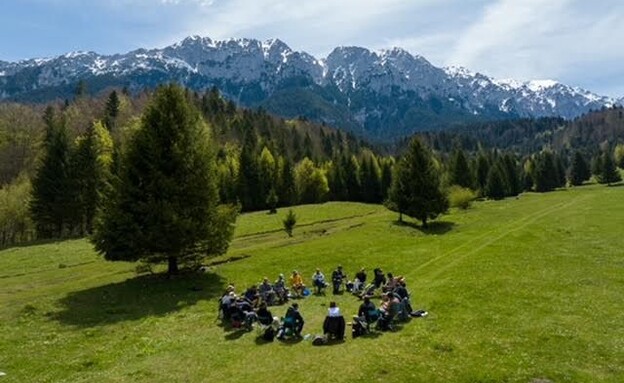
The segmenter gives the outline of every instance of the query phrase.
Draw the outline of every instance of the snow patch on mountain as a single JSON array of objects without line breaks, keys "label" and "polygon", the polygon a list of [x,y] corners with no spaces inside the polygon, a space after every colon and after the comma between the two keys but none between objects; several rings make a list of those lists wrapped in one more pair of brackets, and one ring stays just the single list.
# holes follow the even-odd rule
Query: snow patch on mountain
[{"label": "snow patch on mountain", "polygon": [[616,100],[551,80],[518,81],[511,79],[496,79],[460,66],[438,68],[424,58],[397,47],[378,51],[373,51],[360,47],[336,47],[326,58],[318,59],[304,52],[295,51],[278,38],[262,41],[244,38],[217,40],[195,35],[161,49],[139,49],[125,54],[101,55],[93,52],[77,51],[56,57],[26,60],[15,63],[0,62],[0,95],[4,98],[26,95],[33,90],[74,83],[83,78],[103,76],[122,78],[138,89],[151,82],[176,81],[197,89],[204,89],[214,85],[223,85],[231,97],[240,102],[243,94],[259,103],[284,86],[316,86],[327,89],[337,89],[343,102],[355,121],[364,125],[371,119],[383,120],[384,105],[379,105],[380,100],[391,103],[399,99],[414,103],[420,100],[441,100],[469,114],[491,116],[495,113],[525,117],[558,116],[573,118],[592,109],[624,103],[624,99]]}]

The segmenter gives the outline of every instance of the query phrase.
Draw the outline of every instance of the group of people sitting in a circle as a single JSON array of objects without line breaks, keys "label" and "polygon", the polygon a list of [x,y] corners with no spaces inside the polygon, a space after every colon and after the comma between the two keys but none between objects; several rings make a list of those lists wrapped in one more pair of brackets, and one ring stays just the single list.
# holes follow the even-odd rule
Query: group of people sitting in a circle
[{"label": "group of people sitting in a circle", "polygon": [[[219,302],[219,315],[225,323],[229,323],[232,327],[252,330],[255,324],[263,338],[270,342],[276,337],[282,339],[290,337],[300,338],[305,321],[299,310],[299,305],[295,302],[290,305],[281,320],[270,312],[269,306],[286,303],[289,299],[303,297],[311,294],[299,272],[295,269],[286,284],[284,275],[280,274],[274,283],[270,283],[268,277],[263,278],[262,284],[250,286],[241,296],[236,294],[234,286],[229,285]],[[363,302],[352,322],[352,336],[356,337],[370,332],[373,328],[385,331],[393,329],[393,322],[407,319],[411,316],[427,315],[423,310],[413,313],[404,277],[395,277],[390,273],[386,274],[379,268],[375,269],[372,279],[367,285],[368,277],[364,268],[359,269],[353,280],[348,280],[340,265],[332,273],[330,285],[319,268],[312,276],[312,284],[316,295],[322,295],[331,286],[333,294],[339,294],[346,290],[359,297]],[[322,344],[331,339],[344,340],[346,323],[338,305],[331,301],[323,325],[323,335],[314,339],[313,344]],[[379,308],[370,300],[377,294],[377,290],[381,290],[381,302]]]}]

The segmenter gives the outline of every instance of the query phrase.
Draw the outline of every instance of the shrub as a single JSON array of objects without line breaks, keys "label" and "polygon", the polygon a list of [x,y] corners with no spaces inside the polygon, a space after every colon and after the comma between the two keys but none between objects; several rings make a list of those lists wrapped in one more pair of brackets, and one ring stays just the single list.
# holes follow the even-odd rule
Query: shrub
[{"label": "shrub", "polygon": [[472,203],[476,197],[476,193],[472,190],[468,188],[464,188],[459,186],[452,186],[449,190],[449,201],[451,207],[456,207],[462,209],[467,209],[471,207]]},{"label": "shrub", "polygon": [[284,220],[283,221],[284,229],[290,238],[291,236],[292,238],[292,233],[295,225],[296,223],[296,216],[294,212],[290,209],[289,209],[288,213]]}]

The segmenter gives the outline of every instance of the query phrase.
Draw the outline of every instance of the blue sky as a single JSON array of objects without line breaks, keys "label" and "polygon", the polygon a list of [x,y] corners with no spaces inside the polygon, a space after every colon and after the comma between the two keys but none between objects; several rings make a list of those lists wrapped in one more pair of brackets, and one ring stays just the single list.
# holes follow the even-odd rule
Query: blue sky
[{"label": "blue sky", "polygon": [[0,60],[13,61],[28,58],[53,56],[76,50],[89,50],[104,54],[119,53],[142,47],[149,48],[166,46],[193,34],[219,39],[234,37],[248,37],[260,39],[279,38],[297,50],[304,50],[318,57],[324,57],[337,45],[356,45],[377,49],[399,46],[428,58],[435,66],[460,65],[496,78],[535,79],[555,79],[570,85],[580,86],[601,94],[624,97],[624,1],[618,0],[300,0],[3,0],[0,15]]}]

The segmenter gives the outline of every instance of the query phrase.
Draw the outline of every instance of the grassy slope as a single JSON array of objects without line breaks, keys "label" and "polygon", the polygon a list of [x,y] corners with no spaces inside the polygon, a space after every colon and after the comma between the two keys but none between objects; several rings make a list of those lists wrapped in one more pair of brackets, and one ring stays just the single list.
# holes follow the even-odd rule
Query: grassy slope
[{"label": "grassy slope", "polygon": [[[450,213],[427,232],[393,223],[395,215],[378,206],[341,203],[296,207],[301,225],[291,240],[279,231],[283,210],[276,217],[257,212],[242,217],[230,252],[220,260],[248,257],[214,266],[214,271],[202,276],[172,280],[134,276],[132,264],[103,262],[83,240],[9,249],[0,253],[0,371],[8,373],[1,382],[144,382],[285,381],[311,382],[326,381],[527,382],[542,377],[558,382],[624,382],[624,303],[624,241],[620,227],[624,213],[624,188],[593,186],[541,195],[527,194],[516,200],[478,203],[472,211]],[[295,344],[256,344],[255,333],[229,332],[216,323],[216,296],[228,281],[239,287],[298,268],[308,280],[317,265],[329,274],[338,262],[351,274],[361,265],[370,270],[377,266],[406,275],[415,308],[427,308],[431,316],[406,323],[399,331],[327,347],[313,347],[306,341]],[[300,302],[308,333],[319,332],[329,297],[311,297]],[[345,313],[353,313],[359,303],[349,295],[335,298]],[[282,315],[286,307],[277,307],[273,314]]]}]

